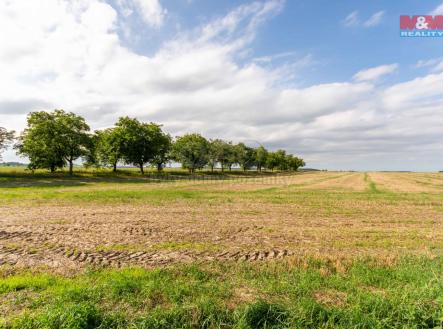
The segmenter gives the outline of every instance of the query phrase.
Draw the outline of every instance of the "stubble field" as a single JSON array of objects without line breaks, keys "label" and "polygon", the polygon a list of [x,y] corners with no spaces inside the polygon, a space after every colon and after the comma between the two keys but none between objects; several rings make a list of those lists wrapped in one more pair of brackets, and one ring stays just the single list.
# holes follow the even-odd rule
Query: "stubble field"
[{"label": "stubble field", "polygon": [[0,314],[4,328],[230,328],[381,327],[441,327],[443,311],[443,173],[419,173],[306,172],[289,175],[235,175],[213,180],[201,175],[199,180],[167,180],[131,175],[103,175],[81,174],[69,179],[63,174],[54,176],[3,172],[0,179]]}]

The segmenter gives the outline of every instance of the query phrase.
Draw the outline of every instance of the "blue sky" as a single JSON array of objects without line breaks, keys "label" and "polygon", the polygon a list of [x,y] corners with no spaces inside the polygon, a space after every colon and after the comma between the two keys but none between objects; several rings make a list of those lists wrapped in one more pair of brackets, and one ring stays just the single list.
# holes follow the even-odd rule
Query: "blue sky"
[{"label": "blue sky", "polygon": [[[363,67],[372,67],[385,63],[399,63],[405,69],[390,77],[391,82],[412,78],[417,75],[416,63],[425,58],[431,59],[442,54],[441,42],[432,38],[412,39],[398,37],[399,27],[399,16],[403,14],[428,14],[440,5],[441,1],[361,1],[335,1],[320,0],[316,1],[286,1],[281,12],[261,26],[256,38],[251,44],[251,57],[259,57],[285,53],[293,53],[293,57],[289,56],[281,58],[282,61],[310,55],[317,65],[303,76],[305,85],[346,80]],[[145,38],[129,45],[141,53],[153,53],[165,39],[172,38],[178,32],[177,23],[183,29],[191,29],[229,12],[249,1],[166,0],[162,2],[170,13],[164,26],[161,31],[144,30]],[[379,23],[372,27],[365,27],[364,23],[379,11],[384,13]],[[353,12],[357,12],[358,23],[349,27],[344,24],[346,17]],[[138,27],[142,24],[133,23]]]},{"label": "blue sky", "polygon": [[[273,0],[251,1],[163,0],[44,0],[38,1],[17,0],[0,3],[0,91],[0,126],[22,131],[29,111],[62,108],[85,116],[93,129],[109,127],[122,115],[130,115],[142,120],[159,122],[174,136],[188,132],[199,132],[210,138],[217,137],[254,144],[256,139],[271,149],[284,148],[306,159],[308,166],[329,169],[382,170],[412,170],[433,171],[443,169],[443,51],[441,38],[400,38],[399,33],[399,15],[443,14],[443,1],[320,1]],[[19,160],[14,151],[9,150],[2,155],[5,161]]]}]

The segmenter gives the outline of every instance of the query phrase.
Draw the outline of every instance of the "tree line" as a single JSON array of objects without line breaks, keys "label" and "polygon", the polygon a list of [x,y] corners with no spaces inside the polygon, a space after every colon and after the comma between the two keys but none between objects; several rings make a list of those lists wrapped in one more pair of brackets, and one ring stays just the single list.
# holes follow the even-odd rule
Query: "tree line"
[{"label": "tree line", "polygon": [[[146,165],[155,166],[160,172],[168,162],[177,162],[192,173],[199,169],[210,168],[212,172],[219,164],[222,171],[229,170],[238,165],[244,171],[254,168],[258,171],[267,170],[295,171],[305,165],[304,160],[291,154],[287,154],[285,150],[269,151],[262,146],[255,148],[250,147],[241,142],[237,144],[219,139],[207,139],[199,134],[195,133],[179,136],[174,139],[168,134],[163,131],[160,124],[142,122],[134,118],[126,117],[119,118],[114,127],[96,131],[91,133],[89,126],[84,118],[71,112],[66,112],[62,110],[55,110],[51,112],[41,111],[28,113],[26,128],[16,140],[14,147],[18,155],[29,157],[29,169],[47,169],[53,172],[60,168],[69,166],[69,174],[73,173],[74,162],[78,159],[82,159],[85,166],[90,167],[109,167],[116,171],[119,162],[138,167],[143,175]],[[0,127],[0,151],[5,149],[15,138],[15,133]]]}]

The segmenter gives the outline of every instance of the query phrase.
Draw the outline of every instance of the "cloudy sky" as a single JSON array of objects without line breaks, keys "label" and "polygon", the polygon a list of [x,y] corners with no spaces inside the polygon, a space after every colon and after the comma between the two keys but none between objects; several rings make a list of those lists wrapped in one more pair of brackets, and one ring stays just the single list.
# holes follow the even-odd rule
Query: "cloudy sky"
[{"label": "cloudy sky", "polygon": [[[34,110],[61,108],[84,116],[94,130],[111,126],[119,116],[127,115],[159,123],[174,136],[189,132],[199,132],[208,137],[219,137],[255,146],[260,143],[271,149],[283,148],[304,158],[309,167],[333,169],[382,170],[443,170],[443,47],[441,38],[400,38],[399,33],[399,15],[443,14],[443,2],[414,0],[394,1],[265,0],[261,1],[156,0],[0,0],[0,126],[21,131],[25,125],[27,113]],[[3,155],[5,161],[17,160],[15,153],[11,149]]]}]

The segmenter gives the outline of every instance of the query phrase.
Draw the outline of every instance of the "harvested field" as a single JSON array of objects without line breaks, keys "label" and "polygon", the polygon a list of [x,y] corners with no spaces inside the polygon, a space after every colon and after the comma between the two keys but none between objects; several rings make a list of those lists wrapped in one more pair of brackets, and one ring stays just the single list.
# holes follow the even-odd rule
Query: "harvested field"
[{"label": "harvested field", "polygon": [[[130,265],[155,266],[178,262],[221,260],[252,261],[294,256],[311,256],[320,255],[335,257],[379,256],[413,254],[439,255],[443,249],[443,204],[437,189],[426,187],[412,179],[409,174],[387,173],[372,173],[366,176],[362,173],[305,173],[296,175],[279,177],[247,178],[239,180],[129,184],[115,183],[52,187],[4,188],[0,190],[3,201],[0,207],[0,262],[24,266],[46,265],[56,269],[60,267],[64,269],[93,264],[104,266],[121,266]],[[394,194],[407,189],[416,192],[429,191],[426,195],[411,193]],[[379,186],[385,190],[390,192],[382,193]]]},{"label": "harvested field", "polygon": [[443,265],[443,175],[422,173],[307,172],[290,175],[239,175],[213,179],[201,177],[195,180],[177,180],[130,176],[91,177],[82,175],[73,178],[24,175],[16,177],[0,177],[0,327],[11,328],[258,328],[263,318],[273,323],[274,328],[427,327],[442,326],[441,305]]}]

